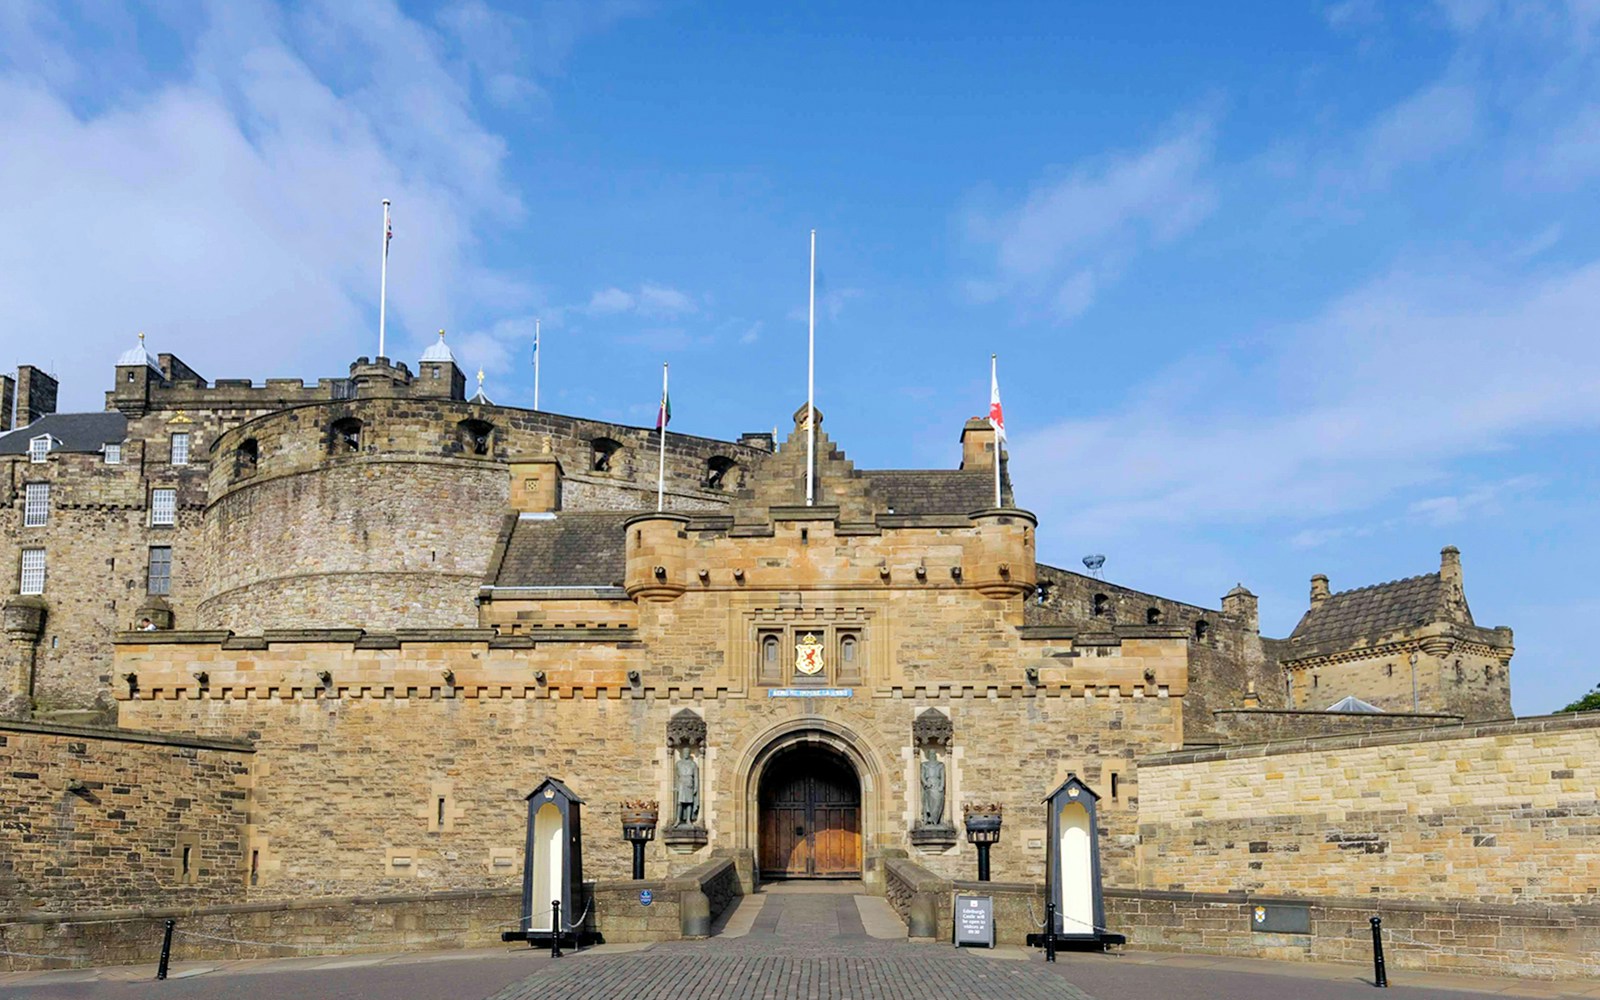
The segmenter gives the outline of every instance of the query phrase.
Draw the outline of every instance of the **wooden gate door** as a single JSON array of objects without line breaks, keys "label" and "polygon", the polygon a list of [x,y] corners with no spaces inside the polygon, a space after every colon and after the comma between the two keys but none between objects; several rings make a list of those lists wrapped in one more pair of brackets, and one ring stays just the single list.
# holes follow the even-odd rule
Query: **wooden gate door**
[{"label": "wooden gate door", "polygon": [[797,753],[778,760],[763,782],[760,825],[760,852],[762,875],[766,878],[852,878],[860,876],[859,784],[848,766],[828,755]]}]

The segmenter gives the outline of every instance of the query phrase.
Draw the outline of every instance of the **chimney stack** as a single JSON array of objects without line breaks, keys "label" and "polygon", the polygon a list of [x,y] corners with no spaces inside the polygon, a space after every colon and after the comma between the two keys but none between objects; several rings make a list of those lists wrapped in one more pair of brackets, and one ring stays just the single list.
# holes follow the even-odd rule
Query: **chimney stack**
[{"label": "chimney stack", "polygon": [[1315,607],[1330,596],[1328,577],[1324,574],[1316,574],[1311,579],[1311,591],[1310,598],[1311,606]]},{"label": "chimney stack", "polygon": [[0,434],[12,429],[13,411],[15,400],[16,381],[12,375],[0,375]]},{"label": "chimney stack", "polygon": [[41,418],[56,412],[58,381],[37,367],[30,365],[18,365],[17,374],[16,427],[26,427]]},{"label": "chimney stack", "polygon": [[1462,588],[1462,573],[1459,549],[1453,545],[1442,548],[1440,574],[1441,580],[1459,592]]}]

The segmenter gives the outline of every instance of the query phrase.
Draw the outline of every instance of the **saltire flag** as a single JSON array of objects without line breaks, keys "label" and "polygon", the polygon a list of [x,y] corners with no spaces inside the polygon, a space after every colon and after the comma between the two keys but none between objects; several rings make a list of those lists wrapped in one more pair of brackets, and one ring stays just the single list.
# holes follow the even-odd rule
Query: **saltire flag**
[{"label": "saltire flag", "polygon": [[669,394],[664,390],[658,411],[656,429],[663,430],[670,421],[672,415],[672,411]]},{"label": "saltire flag", "polygon": [[384,251],[386,256],[388,252],[389,244],[392,239],[392,224],[389,213],[389,210],[386,202],[385,209],[385,242]]},{"label": "saltire flag", "polygon": [[991,377],[991,396],[988,419],[995,433],[997,441],[1004,441],[1006,438],[1001,400],[996,373],[992,366]]}]

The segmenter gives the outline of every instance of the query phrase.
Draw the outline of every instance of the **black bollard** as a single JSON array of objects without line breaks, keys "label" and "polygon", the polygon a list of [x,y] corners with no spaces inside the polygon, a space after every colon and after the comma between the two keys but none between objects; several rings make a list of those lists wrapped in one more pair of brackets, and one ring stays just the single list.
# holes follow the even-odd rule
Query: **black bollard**
[{"label": "black bollard", "polygon": [[167,980],[171,948],[175,925],[175,920],[170,918],[165,921],[164,934],[156,978],[158,981]]},{"label": "black bollard", "polygon": [[1047,917],[1045,931],[1045,960],[1052,963],[1056,961],[1056,908],[1053,901],[1046,904]]},{"label": "black bollard", "polygon": [[645,843],[641,840],[633,840],[632,844],[633,850],[633,880],[643,880],[645,876],[645,862],[644,851]]},{"label": "black bollard", "polygon": [[1373,941],[1374,987],[1386,988],[1388,987],[1381,935],[1381,917],[1375,916],[1370,919]]},{"label": "black bollard", "polygon": [[990,882],[990,858],[989,854],[991,845],[987,843],[978,843],[978,882]]},{"label": "black bollard", "polygon": [[552,925],[551,958],[558,958],[562,956],[559,943],[561,920],[560,914],[561,906],[560,899],[552,900]]}]

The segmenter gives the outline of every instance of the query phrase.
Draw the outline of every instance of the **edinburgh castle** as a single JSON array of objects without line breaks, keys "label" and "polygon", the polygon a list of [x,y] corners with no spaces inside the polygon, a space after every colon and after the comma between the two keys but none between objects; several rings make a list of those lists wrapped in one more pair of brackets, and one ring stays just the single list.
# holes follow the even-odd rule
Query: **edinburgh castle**
[{"label": "edinburgh castle", "polygon": [[77,911],[158,906],[213,907],[375,897],[498,900],[522,883],[527,793],[553,775],[587,802],[585,876],[596,881],[595,918],[611,940],[657,933],[604,892],[629,874],[616,816],[625,803],[659,803],[662,835],[648,845],[649,866],[672,886],[716,868],[720,893],[778,878],[858,878],[909,913],[920,886],[970,878],[974,848],[961,833],[963,810],[990,809],[1005,819],[992,859],[997,882],[1026,888],[1044,880],[1048,851],[1040,801],[1073,776],[1098,797],[1098,854],[1111,926],[1150,946],[1331,957],[1316,940],[1173,928],[1208,906],[1239,907],[1255,893],[1302,901],[1328,923],[1364,921],[1354,900],[1380,899],[1420,922],[1495,920],[1500,966],[1434,928],[1455,965],[1570,975],[1596,933],[1562,909],[1600,904],[1600,856],[1573,847],[1600,818],[1595,722],[1511,719],[1512,630],[1475,623],[1454,547],[1419,577],[1342,590],[1313,575],[1306,612],[1288,637],[1261,636],[1255,594],[1221,579],[1217,606],[1192,606],[1052,565],[1060,553],[1036,553],[1036,519],[988,420],[951,427],[947,469],[857,469],[818,410],[795,410],[786,433],[704,439],[495,404],[468,381],[442,336],[415,364],[360,357],[340,379],[207,379],[176,357],[133,347],[117,361],[102,413],[56,413],[56,382],[31,365],[0,381],[0,564],[7,567],[0,674],[0,768],[8,784],[0,832],[0,916],[29,917],[36,947]]}]

